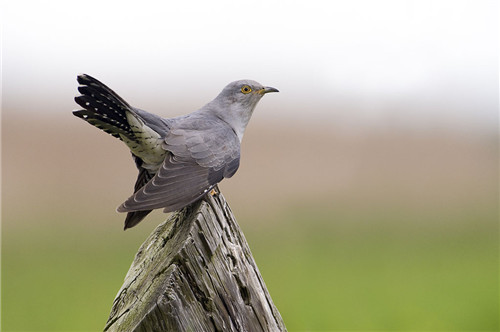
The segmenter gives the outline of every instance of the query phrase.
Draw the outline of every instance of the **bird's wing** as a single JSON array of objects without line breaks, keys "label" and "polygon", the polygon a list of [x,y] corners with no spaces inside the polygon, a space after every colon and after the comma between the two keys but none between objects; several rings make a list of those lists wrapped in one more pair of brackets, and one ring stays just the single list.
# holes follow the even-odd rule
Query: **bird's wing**
[{"label": "bird's wing", "polygon": [[189,119],[183,124],[173,127],[165,137],[163,147],[168,153],[163,164],[154,177],[118,208],[118,212],[140,211],[161,208],[168,212],[177,210],[199,199],[225,177],[231,177],[239,167],[240,149],[239,140],[233,130],[226,124],[220,121],[201,118],[197,119]]}]

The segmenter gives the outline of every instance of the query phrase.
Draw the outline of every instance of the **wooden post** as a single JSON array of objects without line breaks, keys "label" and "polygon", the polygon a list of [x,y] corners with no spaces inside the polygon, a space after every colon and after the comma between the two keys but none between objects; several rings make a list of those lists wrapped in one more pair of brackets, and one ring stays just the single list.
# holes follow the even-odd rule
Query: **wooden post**
[{"label": "wooden post", "polygon": [[168,220],[158,226],[140,248],[115,299],[104,331],[249,331],[286,331],[282,318],[273,303],[257,267],[244,236],[223,196],[219,194],[215,196],[208,195],[202,200],[173,214]]}]

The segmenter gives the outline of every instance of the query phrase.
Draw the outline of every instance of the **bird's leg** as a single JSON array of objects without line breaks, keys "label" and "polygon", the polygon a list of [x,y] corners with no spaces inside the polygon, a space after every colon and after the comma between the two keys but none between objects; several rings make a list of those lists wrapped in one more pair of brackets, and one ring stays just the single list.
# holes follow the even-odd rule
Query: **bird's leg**
[{"label": "bird's leg", "polygon": [[209,194],[213,197],[213,196],[217,196],[218,194],[217,190],[215,188],[211,189],[211,190]]}]

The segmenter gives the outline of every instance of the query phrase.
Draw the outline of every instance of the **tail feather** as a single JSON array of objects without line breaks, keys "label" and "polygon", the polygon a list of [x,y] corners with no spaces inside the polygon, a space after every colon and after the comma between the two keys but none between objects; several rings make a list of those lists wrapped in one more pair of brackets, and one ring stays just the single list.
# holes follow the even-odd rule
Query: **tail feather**
[{"label": "tail feather", "polygon": [[99,92],[103,94],[111,97],[115,99],[118,103],[123,105],[130,109],[130,105],[122,98],[111,89],[104,84],[98,80],[89,75],[85,74],[81,74],[77,76],[77,80],[80,85],[95,88]]},{"label": "tail feather", "polygon": [[[90,124],[121,140],[139,142],[128,121],[127,114],[141,118],[140,114],[151,120],[151,126],[161,131],[165,131],[169,126],[158,117],[149,114],[143,111],[134,109],[116,93],[98,80],[86,74],[82,74],[76,78],[80,85],[78,89],[82,95],[75,97],[75,102],[83,108],[73,112],[74,115],[84,120]],[[134,189],[134,193],[143,187],[155,174],[143,167],[143,160],[133,154],[139,173]],[[152,210],[144,210],[142,211],[134,211],[128,212],[125,221],[124,230],[130,228],[136,225],[144,219]]]},{"label": "tail feather", "polygon": [[74,111],[73,114],[102,130],[120,139],[122,134],[131,140],[136,140],[135,136],[127,120],[127,112],[134,113],[132,107],[112,90],[102,83],[91,76],[83,74],[78,76],[77,80],[82,85],[77,88],[82,95],[75,97],[75,101],[85,110]]},{"label": "tail feather", "polygon": [[128,212],[125,221],[124,230],[133,227],[143,220],[152,210],[147,210],[143,211],[140,211]]},{"label": "tail feather", "polygon": [[[142,167],[143,161],[139,158],[133,155],[132,155],[139,171],[139,172],[134,188],[134,193],[138,191],[141,188],[149,181],[153,178],[154,174],[148,170]],[[124,230],[133,227],[143,220],[152,210],[146,210],[142,211],[136,211],[128,212],[124,224]]]}]

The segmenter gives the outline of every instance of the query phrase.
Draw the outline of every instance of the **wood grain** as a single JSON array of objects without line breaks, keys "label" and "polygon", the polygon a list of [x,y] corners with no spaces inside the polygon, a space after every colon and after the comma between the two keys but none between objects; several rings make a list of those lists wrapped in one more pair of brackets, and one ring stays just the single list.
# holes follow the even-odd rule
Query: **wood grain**
[{"label": "wood grain", "polygon": [[208,195],[202,200],[174,214],[157,228],[141,246],[114,301],[109,318],[104,331],[286,331],[285,325],[268,292],[244,236],[223,196],[219,194],[215,196]]}]

